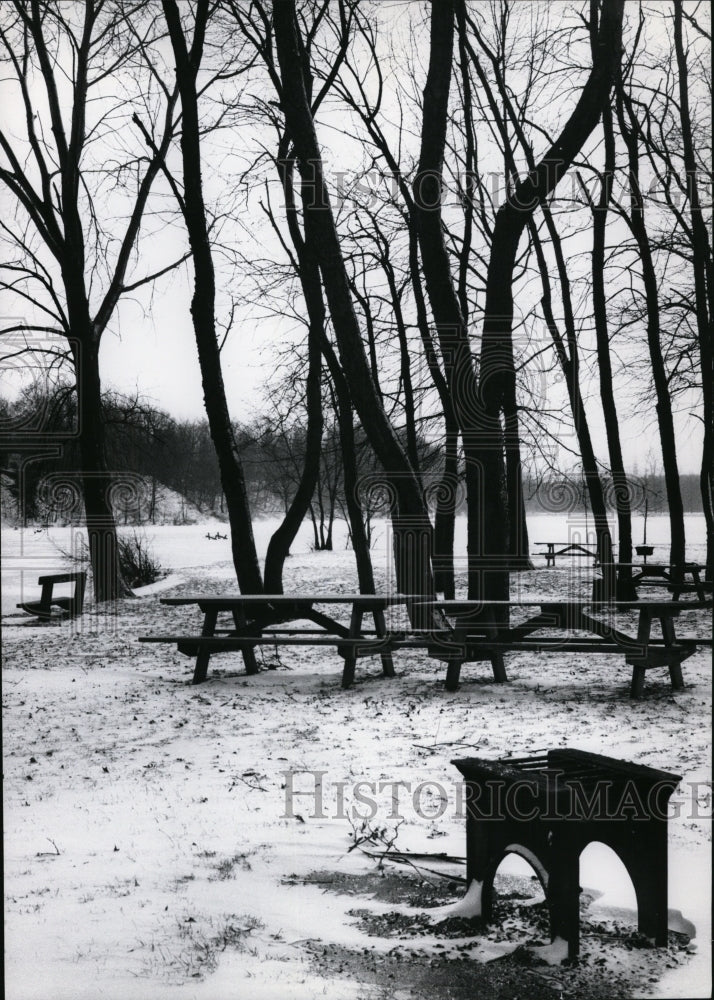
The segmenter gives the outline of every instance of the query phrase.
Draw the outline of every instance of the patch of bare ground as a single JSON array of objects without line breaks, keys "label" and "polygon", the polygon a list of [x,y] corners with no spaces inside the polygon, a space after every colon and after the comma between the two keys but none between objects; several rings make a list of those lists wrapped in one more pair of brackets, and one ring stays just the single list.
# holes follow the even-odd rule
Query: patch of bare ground
[{"label": "patch of bare ground", "polygon": [[[666,969],[688,961],[688,936],[670,932],[667,948],[655,948],[630,926],[608,917],[606,910],[597,921],[586,912],[598,894],[583,890],[581,898],[581,952],[578,960],[548,967],[527,948],[549,942],[547,906],[538,879],[499,874],[496,879],[493,921],[488,925],[479,919],[457,917],[435,920],[428,911],[460,896],[455,883],[443,879],[437,885],[421,883],[413,875],[379,870],[360,875],[341,872],[315,871],[302,878],[291,876],[286,883],[323,886],[326,892],[399,905],[403,909],[380,911],[356,907],[347,911],[361,931],[382,942],[372,947],[351,947],[313,940],[305,943],[317,973],[361,983],[373,998],[396,1000],[409,996],[419,1000],[455,1000],[467,997],[487,997],[491,1000],[535,1000],[570,997],[580,1000],[626,1000],[638,997],[659,980]],[[385,949],[384,940],[399,942]]]}]

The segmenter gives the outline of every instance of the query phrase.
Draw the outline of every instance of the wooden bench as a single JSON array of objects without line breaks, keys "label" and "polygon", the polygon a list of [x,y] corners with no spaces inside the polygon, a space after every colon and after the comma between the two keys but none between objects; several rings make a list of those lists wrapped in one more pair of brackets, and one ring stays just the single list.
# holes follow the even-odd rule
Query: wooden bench
[{"label": "wooden bench", "polygon": [[[38,579],[38,585],[42,587],[40,601],[18,603],[17,607],[39,618],[48,619],[52,617],[54,608],[59,609],[62,617],[74,617],[82,614],[87,574],[83,572],[43,575]],[[58,597],[54,595],[55,584],[74,583],[74,593],[67,597]]]}]

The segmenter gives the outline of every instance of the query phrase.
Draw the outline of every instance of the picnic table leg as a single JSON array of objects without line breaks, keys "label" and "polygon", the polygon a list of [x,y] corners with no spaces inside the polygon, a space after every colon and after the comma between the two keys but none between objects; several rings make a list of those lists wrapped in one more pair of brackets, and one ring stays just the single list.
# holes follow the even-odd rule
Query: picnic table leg
[{"label": "picnic table leg", "polygon": [[[195,685],[205,681],[207,676],[207,671],[211,653],[208,649],[199,647],[196,659],[192,683]],[[205,613],[204,622],[201,634],[204,637],[209,637],[214,635],[217,619],[218,612],[216,608],[208,608]]]},{"label": "picnic table leg", "polygon": [[508,682],[508,678],[504,661],[503,653],[497,652],[491,656],[491,662],[495,683],[504,683]]},{"label": "picnic table leg", "polygon": [[[255,653],[255,647],[243,647],[242,653],[247,675],[253,675],[259,673],[259,669]],[[237,629],[247,625],[247,620],[244,609],[242,606],[232,611],[234,623]]]},{"label": "picnic table leg", "polygon": [[[669,669],[671,684],[673,690],[680,690],[684,688],[684,684],[681,666],[681,661],[676,654],[672,654],[672,658],[669,663]],[[661,616],[660,621],[665,647],[672,647],[676,642],[675,631],[673,619],[669,616]]]},{"label": "picnic table leg", "polygon": [[[352,645],[345,649],[344,656],[345,659],[342,678],[342,688],[348,688],[354,682],[357,654],[357,649],[356,645]],[[363,612],[359,607],[353,606],[350,624],[349,637],[353,639],[359,638],[361,631]]]},{"label": "picnic table leg", "polygon": [[445,685],[446,691],[455,691],[458,689],[460,676],[460,672],[463,661],[460,659],[453,659],[448,661]]},{"label": "picnic table leg", "polygon": [[[495,683],[504,683],[508,682],[508,677],[506,671],[504,660],[504,654],[500,651],[493,651],[490,660],[494,677]],[[490,630],[489,628],[487,636],[489,638],[497,639],[497,629]]]},{"label": "picnic table leg", "polygon": [[[373,615],[375,627],[378,637],[386,640],[387,634],[384,609],[375,609]],[[382,663],[383,676],[393,678],[395,674],[391,650],[388,650],[380,654]]]},{"label": "picnic table leg", "polygon": [[[637,642],[641,647],[641,656],[646,657],[651,631],[652,615],[645,609],[641,607],[638,628]],[[631,683],[630,694],[630,698],[637,698],[641,696],[643,692],[645,683],[646,665],[644,663],[641,665],[634,665]]]},{"label": "picnic table leg", "polygon": [[691,572],[692,580],[695,587],[698,599],[702,601],[706,600],[706,594],[700,578],[700,573],[698,567],[692,567]]},{"label": "picnic table leg", "polygon": [[634,699],[640,697],[644,691],[646,668],[645,666],[634,665],[633,670],[630,691],[630,697]]}]

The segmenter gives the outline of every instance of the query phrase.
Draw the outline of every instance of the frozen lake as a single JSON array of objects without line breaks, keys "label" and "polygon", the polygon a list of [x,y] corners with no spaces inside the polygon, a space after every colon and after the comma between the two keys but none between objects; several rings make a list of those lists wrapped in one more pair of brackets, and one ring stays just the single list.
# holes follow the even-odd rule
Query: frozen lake
[{"label": "frozen lake", "polygon": [[[2,614],[13,611],[18,601],[37,597],[37,577],[44,573],[59,572],[71,565],[69,554],[80,550],[86,533],[80,528],[23,529],[2,526]],[[208,525],[147,525],[136,529],[120,528],[120,533],[131,534],[134,530],[149,543],[151,549],[164,569],[173,573],[196,568],[207,570],[214,566],[220,576],[231,576],[230,539],[210,540],[206,534],[228,534],[228,526],[212,523]],[[529,514],[528,523],[531,550],[536,566],[546,565],[536,541],[581,542],[595,540],[592,517],[546,513]],[[703,514],[690,513],[685,516],[688,559],[702,562],[705,555],[706,531]],[[669,523],[665,515],[648,517],[647,531],[648,543],[655,545],[654,559],[668,559]],[[391,566],[390,523],[382,520],[373,525],[373,558],[376,566]],[[263,560],[272,533],[280,522],[278,518],[256,519],[254,529],[259,555]],[[291,549],[295,555],[310,553],[313,543],[312,525],[305,520]],[[457,520],[455,552],[458,573],[459,559],[465,555],[466,535],[466,519],[460,516]],[[593,573],[591,560],[584,557],[559,561],[568,565],[572,573]],[[347,542],[346,522],[336,521],[334,533],[335,552],[344,550]],[[642,517],[634,517],[633,535],[636,542],[641,542],[643,535]],[[290,579],[290,563],[288,559],[285,569],[286,587]],[[616,523],[612,521],[613,539],[617,544]],[[329,553],[319,553],[319,559],[329,559]]]}]

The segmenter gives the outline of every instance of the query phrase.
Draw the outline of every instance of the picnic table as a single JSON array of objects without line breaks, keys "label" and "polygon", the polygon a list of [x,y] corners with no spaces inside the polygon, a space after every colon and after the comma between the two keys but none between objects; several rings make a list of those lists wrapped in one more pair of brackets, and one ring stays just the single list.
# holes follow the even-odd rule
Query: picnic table
[{"label": "picnic table", "polygon": [[[646,670],[657,667],[668,667],[673,690],[684,687],[681,663],[696,651],[697,646],[713,644],[711,637],[676,636],[674,621],[682,613],[713,608],[712,600],[682,602],[670,599],[662,601],[556,601],[478,602],[466,600],[434,601],[432,606],[453,618],[453,633],[437,635],[429,653],[447,661],[446,687],[449,691],[457,689],[462,664],[484,659],[485,655],[518,651],[625,654],[626,663],[633,668],[630,690],[631,698],[639,697],[643,693]],[[498,613],[507,605],[509,610],[538,608],[538,612],[516,624],[502,625]],[[636,613],[638,617],[637,635],[628,634],[613,624],[612,617],[618,613]],[[652,636],[652,625],[659,621],[661,637]],[[585,632],[586,636],[571,636],[571,632]],[[506,680],[505,669],[498,680]],[[545,630],[549,635],[534,635]],[[490,621],[488,616],[491,611],[495,612]]]},{"label": "picnic table", "polygon": [[[614,572],[624,567],[628,567],[632,570],[631,579],[632,585],[636,589],[642,586],[664,587],[671,591],[675,600],[678,600],[682,593],[696,593],[699,600],[706,600],[708,591],[712,591],[712,583],[702,580],[700,575],[706,566],[692,562],[686,562],[680,566],[664,563],[606,563],[599,567],[604,575],[609,570]],[[605,596],[602,591],[604,579],[596,579],[593,584],[593,599],[603,599]]]},{"label": "picnic table", "polygon": [[[712,601],[652,601],[620,602],[531,600],[527,601],[500,601],[438,600],[420,595],[313,594],[309,595],[277,595],[191,596],[162,599],[162,603],[171,606],[195,606],[204,613],[201,635],[143,636],[140,641],[175,643],[180,653],[196,657],[193,684],[205,681],[212,653],[242,651],[248,675],[259,672],[254,649],[263,645],[290,646],[334,646],[344,660],[342,686],[353,684],[357,658],[368,654],[381,656],[383,676],[394,677],[393,650],[421,649],[447,665],[446,689],[457,689],[462,664],[490,660],[495,682],[507,682],[504,654],[518,651],[622,654],[633,669],[630,693],[635,698],[643,692],[646,670],[657,667],[668,667],[673,689],[683,688],[681,663],[701,645],[711,645],[711,638],[675,635],[674,619],[684,612],[712,608]],[[387,630],[385,617],[387,607],[406,606],[413,620],[409,627]],[[611,618],[618,613],[637,613],[637,635],[629,634],[614,625]],[[320,607],[350,607],[349,624],[339,621]],[[218,627],[218,614],[231,614],[232,627]],[[511,612],[525,611],[529,617],[513,625],[510,620]],[[375,629],[363,629],[364,614],[373,615]],[[317,629],[292,627],[301,619],[317,625]],[[652,636],[653,622],[659,621],[662,637]]]},{"label": "picnic table", "polygon": [[[258,673],[254,649],[261,645],[336,645],[338,651],[344,658],[343,687],[353,683],[357,658],[362,655],[380,654],[384,677],[394,677],[394,669],[391,650],[395,638],[386,631],[385,610],[389,607],[407,604],[411,601],[423,602],[423,595],[319,594],[295,595],[263,595],[218,596],[202,595],[161,599],[167,606],[197,606],[205,617],[200,636],[144,636],[139,641],[150,642],[175,642],[180,653],[197,656],[192,683],[202,683],[206,678],[211,653],[237,650],[242,651],[248,675]],[[317,607],[351,607],[348,625]],[[231,614],[233,621],[233,628],[218,628],[218,616],[221,612]],[[318,626],[316,630],[284,627],[303,620]],[[370,614],[374,622],[374,630],[363,629],[364,614]]]},{"label": "picnic table", "polygon": [[595,559],[596,565],[598,559],[597,546],[593,544],[574,542],[556,542],[548,541],[546,542],[536,542],[535,545],[546,547],[545,557],[547,567],[555,566],[556,556],[569,555],[585,555]]}]

